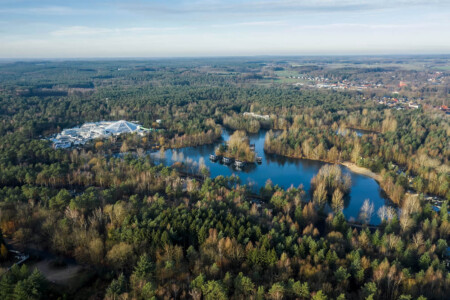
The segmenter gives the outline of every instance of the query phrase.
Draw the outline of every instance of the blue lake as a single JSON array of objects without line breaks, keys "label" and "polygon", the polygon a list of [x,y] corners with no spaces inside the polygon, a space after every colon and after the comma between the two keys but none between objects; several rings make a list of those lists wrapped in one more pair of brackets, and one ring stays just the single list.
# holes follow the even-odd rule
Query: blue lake
[{"label": "blue lake", "polygon": [[[264,144],[265,136],[267,131],[262,130],[257,134],[253,134],[249,135],[250,143],[255,145],[255,150],[258,156],[262,157],[262,164],[251,164],[246,166],[241,170],[237,169],[232,165],[224,165],[218,161],[214,162],[209,159],[209,155],[214,153],[215,148],[224,141],[228,140],[230,132],[223,130],[222,140],[214,144],[170,150],[165,150],[164,157],[160,157],[160,153],[151,153],[155,161],[169,166],[178,161],[187,161],[198,162],[202,158],[206,166],[209,168],[211,177],[237,175],[240,179],[242,184],[247,184],[256,192],[265,185],[266,181],[270,179],[274,185],[278,185],[286,189],[292,186],[297,187],[302,184],[308,199],[310,198],[311,179],[315,176],[321,167],[327,163],[304,159],[287,158],[282,156],[264,153]],[[352,181],[351,191],[344,201],[344,213],[347,218],[351,220],[353,218],[357,220],[362,205],[365,199],[369,199],[374,205],[374,212],[370,222],[372,224],[380,224],[377,214],[378,209],[384,205],[389,205],[389,201],[383,193],[377,182],[372,178],[362,175],[354,173],[345,167],[341,166],[344,174],[350,174]]]}]

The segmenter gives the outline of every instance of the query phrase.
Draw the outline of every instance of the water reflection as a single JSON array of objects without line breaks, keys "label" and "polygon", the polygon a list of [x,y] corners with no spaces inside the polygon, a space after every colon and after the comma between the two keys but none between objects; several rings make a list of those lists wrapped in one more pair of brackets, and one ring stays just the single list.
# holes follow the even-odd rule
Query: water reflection
[{"label": "water reflection", "polygon": [[[227,166],[219,161],[214,162],[209,159],[209,155],[214,153],[215,147],[229,139],[230,133],[224,129],[223,136],[223,140],[213,145],[207,145],[170,150],[166,150],[162,158],[159,152],[151,154],[155,161],[169,166],[174,163],[189,160],[198,164],[200,160],[204,161],[204,165],[210,170],[210,176],[214,178],[220,175],[227,176],[237,175],[241,179],[241,183],[249,185],[253,191],[257,192],[264,186],[269,178],[274,184],[287,189],[291,186],[297,187],[303,185],[307,197],[311,198],[311,180],[319,170],[326,163],[312,160],[289,158],[277,155],[264,153],[264,143],[266,130],[261,130],[260,133],[249,135],[250,143],[255,145],[255,150],[258,156],[262,157],[262,164],[248,164],[238,170],[233,164]],[[360,209],[365,199],[369,199],[374,203],[375,213],[372,217],[370,223],[374,224],[378,224],[379,220],[376,214],[377,209],[386,204],[386,199],[376,181],[369,177],[354,173],[345,167],[342,167],[343,173],[351,175],[352,185],[349,195],[344,198],[344,213],[347,218],[352,218],[357,219],[359,214]]]}]

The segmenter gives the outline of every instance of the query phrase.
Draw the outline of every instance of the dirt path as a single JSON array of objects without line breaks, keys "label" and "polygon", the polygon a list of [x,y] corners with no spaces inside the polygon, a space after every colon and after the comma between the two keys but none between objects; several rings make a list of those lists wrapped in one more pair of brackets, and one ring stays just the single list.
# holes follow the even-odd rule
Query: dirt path
[{"label": "dirt path", "polygon": [[[41,272],[48,281],[67,286],[72,285],[72,281],[78,277],[82,273],[85,268],[77,263],[73,258],[65,257],[58,257],[50,252],[42,249],[39,246],[31,244],[26,246],[22,245],[11,239],[5,239],[8,245],[12,248],[28,255],[34,258],[27,264],[30,270],[34,270],[36,268]],[[55,266],[54,264],[56,260],[63,262],[63,266],[59,267]]]},{"label": "dirt path", "polygon": [[44,275],[46,279],[57,284],[68,285],[72,279],[76,277],[82,269],[82,266],[70,264],[62,267],[56,267],[52,266],[52,260],[45,259],[34,264],[29,265],[30,269],[36,268]]},{"label": "dirt path", "polygon": [[356,173],[364,175],[372,178],[379,182],[381,182],[382,178],[381,175],[377,174],[366,168],[357,166],[356,164],[349,162],[343,162],[342,165],[348,168],[352,171]]}]

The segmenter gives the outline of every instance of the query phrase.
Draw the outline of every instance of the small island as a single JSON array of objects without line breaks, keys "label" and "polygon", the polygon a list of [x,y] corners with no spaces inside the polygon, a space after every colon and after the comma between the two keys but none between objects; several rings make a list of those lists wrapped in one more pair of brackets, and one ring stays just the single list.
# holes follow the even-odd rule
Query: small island
[{"label": "small island", "polygon": [[215,151],[216,157],[223,157],[223,162],[227,164],[232,162],[233,159],[237,167],[241,167],[247,163],[254,163],[256,155],[254,151],[251,147],[249,141],[248,137],[244,131],[237,130],[233,133],[226,144],[221,144]]}]

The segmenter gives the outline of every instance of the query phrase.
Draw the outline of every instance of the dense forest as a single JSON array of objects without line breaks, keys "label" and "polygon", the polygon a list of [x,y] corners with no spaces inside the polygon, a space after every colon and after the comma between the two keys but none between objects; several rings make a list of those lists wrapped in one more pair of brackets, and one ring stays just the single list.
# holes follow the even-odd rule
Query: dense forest
[{"label": "dense forest", "polygon": [[[419,192],[439,195],[449,199],[449,149],[448,138],[450,131],[448,120],[440,118],[434,115],[427,115],[420,111],[396,112],[389,110],[378,110],[374,108],[364,108],[354,111],[342,110],[335,112],[325,112],[318,109],[304,109],[298,112],[292,120],[283,122],[285,129],[281,134],[275,135],[272,131],[267,135],[265,147],[266,151],[292,157],[316,159],[333,162],[349,161],[382,174],[384,188],[396,203],[400,203],[404,193],[409,187],[408,177],[412,178],[413,182],[411,187]],[[346,128],[366,130],[370,133],[359,136]],[[342,133],[347,130],[347,135]]]},{"label": "dense forest", "polygon": [[[385,73],[384,82],[394,73],[407,78],[422,72],[394,68],[366,71],[356,57],[352,68],[329,67],[334,63],[321,58],[297,61],[295,66],[284,59],[256,60],[230,59],[128,61],[20,62],[0,64],[0,299],[399,299],[447,299],[450,292],[449,253],[450,228],[448,206],[450,198],[450,122],[446,113],[424,105],[449,100],[450,96],[439,89],[422,93],[424,106],[417,109],[393,109],[377,103],[379,91],[312,89],[286,83],[278,74],[289,69],[304,74],[363,80]],[[283,189],[268,182],[256,196],[238,177],[207,177],[207,170],[201,174],[187,174],[175,166],[158,165],[146,152],[214,143],[221,137],[222,128],[236,130],[227,148],[217,150],[222,154],[249,161],[255,160],[245,134],[269,128],[264,147],[266,152],[285,156],[325,161],[333,164],[322,168],[312,181],[313,196],[311,202],[302,187]],[[379,178],[380,185],[393,203],[378,212],[383,222],[378,226],[348,222],[342,212],[344,198],[351,186],[350,178],[337,166],[343,162],[372,170]],[[66,128],[95,120],[134,120],[153,131],[144,136],[133,134],[90,142],[79,148],[54,149],[46,138]],[[54,283],[49,274],[33,267],[43,258],[36,253],[21,265],[15,264],[14,253],[8,250],[51,254],[55,265],[75,264],[84,270],[69,283]],[[423,198],[429,194],[441,200],[439,212]],[[268,119],[242,115],[245,111],[267,115]],[[361,210],[366,219],[372,212],[369,202]],[[331,213],[323,209],[326,202],[332,207]],[[384,90],[382,96],[391,96],[390,90]]]}]

